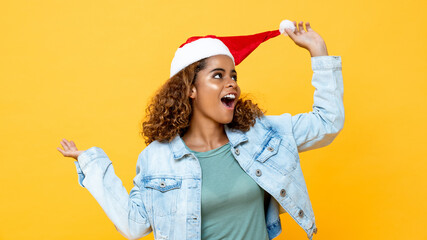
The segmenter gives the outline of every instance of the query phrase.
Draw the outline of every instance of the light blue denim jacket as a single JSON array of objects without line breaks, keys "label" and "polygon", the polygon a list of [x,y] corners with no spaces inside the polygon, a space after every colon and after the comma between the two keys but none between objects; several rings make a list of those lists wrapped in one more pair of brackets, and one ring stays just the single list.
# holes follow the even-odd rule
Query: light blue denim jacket
[{"label": "light blue denim jacket", "polygon": [[[287,212],[304,230],[310,240],[317,231],[314,215],[300,164],[299,152],[310,150],[326,146],[331,143],[343,127],[344,119],[343,94],[343,83],[340,56],[320,56],[311,58],[313,73],[312,84],[315,88],[313,111],[294,115],[287,113],[275,116],[265,116],[257,120],[256,124],[247,132],[235,131],[226,126],[225,130],[231,146],[230,150],[244,171],[272,196],[268,200],[265,219],[270,240],[276,237],[282,232],[279,214]],[[155,239],[172,239],[177,240],[190,239],[197,240],[201,238],[201,169],[197,158],[186,149],[181,138],[177,136],[169,143],[152,142],[138,155],[134,185],[129,194],[115,174],[111,161],[101,148],[92,147],[83,152],[75,163],[79,177],[79,183],[93,195],[120,233],[129,239],[138,239],[153,231]]]}]

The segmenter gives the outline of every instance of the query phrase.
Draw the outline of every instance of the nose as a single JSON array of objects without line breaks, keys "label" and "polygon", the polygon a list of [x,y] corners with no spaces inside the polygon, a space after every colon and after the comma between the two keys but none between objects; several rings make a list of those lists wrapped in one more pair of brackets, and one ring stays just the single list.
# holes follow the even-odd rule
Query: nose
[{"label": "nose", "polygon": [[226,87],[231,87],[236,88],[237,86],[237,82],[230,77],[229,76],[228,81],[226,84]]}]

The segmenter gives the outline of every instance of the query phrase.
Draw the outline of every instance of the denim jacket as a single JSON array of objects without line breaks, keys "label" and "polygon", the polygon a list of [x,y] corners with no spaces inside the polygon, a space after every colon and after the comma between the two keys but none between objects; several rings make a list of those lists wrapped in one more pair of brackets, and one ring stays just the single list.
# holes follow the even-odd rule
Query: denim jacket
[{"label": "denim jacket", "polygon": [[[277,237],[282,231],[279,215],[286,212],[302,227],[310,240],[317,231],[314,215],[300,164],[299,152],[315,149],[329,145],[342,129],[344,121],[343,92],[343,85],[340,56],[318,56],[311,59],[313,73],[312,84],[315,88],[313,111],[294,115],[287,113],[275,116],[265,116],[258,119],[253,127],[248,132],[236,131],[225,126],[225,131],[231,145],[230,150],[244,171],[268,193],[265,208],[265,218],[269,239]],[[98,147],[92,147],[80,154],[76,163],[80,185],[88,190],[98,202],[120,233],[129,239],[138,239],[153,231],[155,239],[172,239],[176,240],[189,239],[196,240],[201,239],[201,169],[197,158],[186,149],[182,139],[177,135],[172,141],[165,143],[155,141],[148,145],[138,156],[135,177],[133,181],[134,185],[129,194],[122,184],[121,180],[115,175],[112,163],[104,151]]]}]

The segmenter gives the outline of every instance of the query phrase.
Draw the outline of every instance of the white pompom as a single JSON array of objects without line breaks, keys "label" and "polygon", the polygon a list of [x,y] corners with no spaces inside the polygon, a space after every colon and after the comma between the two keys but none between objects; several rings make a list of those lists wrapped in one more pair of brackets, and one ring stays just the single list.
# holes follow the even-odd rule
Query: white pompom
[{"label": "white pompom", "polygon": [[296,27],[295,27],[293,22],[289,20],[283,20],[280,24],[279,30],[281,34],[285,35],[283,36],[287,36],[289,35],[285,32],[285,28],[289,28],[292,29],[293,32],[295,32]]}]

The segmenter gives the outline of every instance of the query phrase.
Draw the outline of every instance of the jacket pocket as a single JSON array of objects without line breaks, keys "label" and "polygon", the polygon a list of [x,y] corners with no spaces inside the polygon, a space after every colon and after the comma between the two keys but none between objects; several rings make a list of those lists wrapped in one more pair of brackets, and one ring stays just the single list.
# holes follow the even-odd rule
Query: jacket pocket
[{"label": "jacket pocket", "polygon": [[143,181],[144,186],[147,190],[148,200],[149,204],[149,208],[152,213],[157,216],[163,216],[170,215],[176,213],[177,209],[177,201],[182,183],[182,177],[144,177],[142,181]]},{"label": "jacket pocket", "polygon": [[264,165],[272,168],[284,175],[285,175],[292,171],[296,168],[299,161],[298,155],[295,155],[293,151],[291,150],[291,146],[286,137],[284,138],[274,133],[270,133],[268,137],[264,141],[264,142],[258,151],[255,155],[255,160],[264,164]]},{"label": "jacket pocket", "polygon": [[262,147],[256,154],[256,160],[263,163],[264,162],[272,156],[276,154],[277,154],[280,144],[281,140],[282,139],[278,136],[272,136],[268,141],[264,143]]}]

